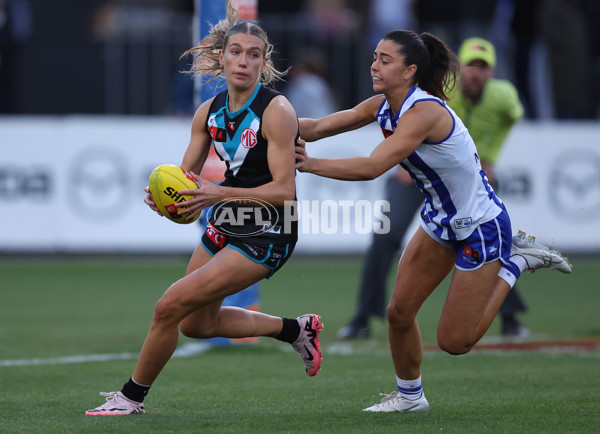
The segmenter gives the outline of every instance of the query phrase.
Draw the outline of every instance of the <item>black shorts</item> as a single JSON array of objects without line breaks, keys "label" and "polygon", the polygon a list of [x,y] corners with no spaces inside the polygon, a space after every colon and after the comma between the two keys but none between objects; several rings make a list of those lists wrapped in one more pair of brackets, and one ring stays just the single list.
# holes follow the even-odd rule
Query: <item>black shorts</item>
[{"label": "black shorts", "polygon": [[201,243],[207,252],[214,256],[218,252],[227,246],[240,252],[249,259],[266,267],[270,272],[266,279],[268,279],[277,271],[278,271],[289,258],[293,251],[296,243],[294,241],[284,240],[278,243],[277,239],[270,238],[266,240],[260,238],[260,236],[252,237],[234,237],[220,232],[209,222],[201,239]]}]

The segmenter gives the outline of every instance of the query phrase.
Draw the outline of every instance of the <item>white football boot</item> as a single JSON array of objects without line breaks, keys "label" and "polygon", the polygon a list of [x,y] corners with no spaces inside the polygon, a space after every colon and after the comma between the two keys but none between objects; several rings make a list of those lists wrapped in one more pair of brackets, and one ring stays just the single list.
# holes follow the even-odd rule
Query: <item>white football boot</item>
[{"label": "white football boot", "polygon": [[564,273],[572,273],[572,267],[568,262],[567,258],[562,255],[560,251],[556,250],[551,246],[547,247],[535,241],[535,237],[531,236],[526,236],[526,232],[520,231],[512,239],[511,257],[516,255],[521,257],[525,260],[527,267],[524,271],[531,273],[541,268],[545,268],[554,269]]},{"label": "white football boot", "polygon": [[410,400],[400,395],[399,391],[395,391],[390,394],[380,393],[383,398],[381,402],[363,410],[365,412],[424,412],[429,411],[429,405],[423,393],[420,398],[416,400]]},{"label": "white football boot", "polygon": [[113,416],[118,415],[141,414],[145,413],[144,407],[143,403],[133,401],[127,398],[120,392],[100,392],[101,395],[106,397],[106,402],[102,405],[96,408],[86,411],[84,415]]}]

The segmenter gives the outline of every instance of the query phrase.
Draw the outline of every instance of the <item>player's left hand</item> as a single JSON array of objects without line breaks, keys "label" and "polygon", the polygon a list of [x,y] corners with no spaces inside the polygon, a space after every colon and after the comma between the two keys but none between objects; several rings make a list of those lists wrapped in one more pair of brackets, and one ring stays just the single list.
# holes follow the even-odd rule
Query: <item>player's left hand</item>
[{"label": "player's left hand", "polygon": [[159,215],[163,217],[162,213],[160,211],[157,207],[151,192],[149,186],[145,186],[144,191],[147,193],[144,199],[144,202],[154,211]]},{"label": "player's left hand", "polygon": [[177,208],[180,208],[178,214],[182,214],[194,211],[186,217],[186,221],[192,219],[205,208],[214,204],[224,199],[222,194],[222,190],[219,186],[192,172],[189,172],[199,186],[199,189],[183,190],[177,192],[181,195],[194,196],[194,198],[183,202],[176,203]]}]

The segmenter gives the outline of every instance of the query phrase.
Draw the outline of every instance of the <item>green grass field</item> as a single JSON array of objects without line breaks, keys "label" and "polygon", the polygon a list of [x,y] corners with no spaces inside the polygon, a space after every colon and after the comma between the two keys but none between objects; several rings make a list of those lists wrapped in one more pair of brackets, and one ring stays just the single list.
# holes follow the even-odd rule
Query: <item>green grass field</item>
[{"label": "green grass field", "polygon": [[[447,287],[441,286],[424,305],[419,320],[427,350],[423,361],[423,384],[432,411],[418,414],[364,414],[360,409],[379,401],[378,392],[393,392],[395,385],[385,323],[374,320],[371,340],[348,343],[336,340],[336,331],[348,321],[355,301],[361,258],[295,257],[271,280],[261,283],[261,311],[291,318],[309,312],[320,313],[326,326],[320,337],[325,357],[321,373],[313,378],[306,377],[300,358],[285,344],[262,337],[258,344],[217,347],[197,356],[171,359],[146,399],[146,415],[111,418],[84,416],[83,412],[103,402],[97,392],[119,390],[131,373],[151,319],[154,303],[166,288],[185,271],[186,257],[159,258],[0,258],[0,432],[194,432],[229,433],[338,432],[350,433],[387,432],[421,433],[426,432],[552,432],[591,433],[600,431],[600,347],[593,351],[484,351],[486,343],[499,342],[499,324],[493,323],[478,350],[457,358],[434,349],[437,323]],[[532,332],[532,341],[574,341],[600,338],[599,292],[600,262],[599,258],[574,258],[575,273],[568,276],[545,270],[523,277],[518,283],[531,310],[522,318]],[[68,356],[108,355],[113,360],[121,353],[122,360],[86,362]],[[181,344],[193,341],[182,337]]]}]

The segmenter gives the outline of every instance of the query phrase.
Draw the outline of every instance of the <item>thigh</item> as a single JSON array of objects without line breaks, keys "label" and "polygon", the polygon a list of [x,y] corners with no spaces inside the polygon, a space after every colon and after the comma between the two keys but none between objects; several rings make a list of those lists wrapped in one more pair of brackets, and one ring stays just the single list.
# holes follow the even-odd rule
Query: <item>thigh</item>
[{"label": "thigh", "polygon": [[453,266],[456,259],[456,255],[453,249],[438,242],[430,237],[420,226],[407,246],[400,259],[394,290],[390,304],[391,308],[407,311],[415,315],[422,304],[425,300],[449,273]]},{"label": "thigh", "polygon": [[185,274],[187,275],[202,267],[212,259],[213,255],[207,251],[205,247],[201,244],[199,244],[193,253],[188,263],[187,269]]},{"label": "thigh", "polygon": [[465,240],[455,243],[458,259],[440,321],[440,329],[451,330],[458,330],[457,325],[463,330],[471,330],[476,329],[491,301],[496,297],[505,297],[505,286],[498,284],[498,273],[504,262],[508,262],[511,248],[511,229],[510,220],[504,209],[497,217],[481,225]]},{"label": "thigh", "polygon": [[[161,301],[181,312],[181,318],[211,322],[217,318],[223,299],[246,288],[264,278],[269,274],[269,270],[263,266],[249,259],[236,250],[226,247],[212,256],[197,249],[190,262],[186,276],[173,284],[164,294]],[[209,256],[207,261],[205,255]]]},{"label": "thigh", "polygon": [[496,284],[498,280],[498,273],[502,265],[500,260],[482,265],[480,268],[468,271],[455,269],[448,292],[446,300],[443,307],[439,325],[440,330],[471,333],[469,332],[477,328],[490,301],[494,296],[496,291],[503,291],[504,287]]}]

